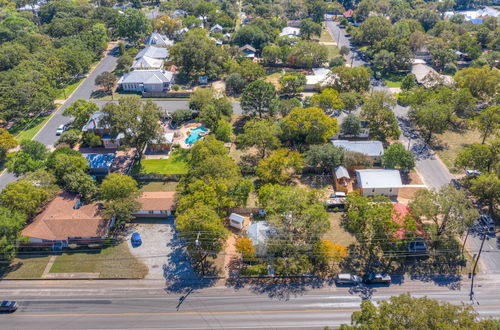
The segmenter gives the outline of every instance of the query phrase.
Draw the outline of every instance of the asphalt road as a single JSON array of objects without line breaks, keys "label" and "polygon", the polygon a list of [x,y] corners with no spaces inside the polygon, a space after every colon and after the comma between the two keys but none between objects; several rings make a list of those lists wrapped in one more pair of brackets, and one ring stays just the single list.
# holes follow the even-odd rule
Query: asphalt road
[{"label": "asphalt road", "polygon": [[[408,108],[396,105],[394,111],[398,120],[402,134],[401,133],[400,140],[405,146],[409,146],[416,156],[416,169],[427,186],[431,188],[438,189],[444,185],[448,184],[453,178],[448,169],[418,134],[418,132],[413,126],[408,118]],[[496,236],[488,237],[484,245],[484,249],[479,262],[481,272],[489,274],[500,273],[500,237]],[[339,47],[346,46],[353,49],[351,44],[349,38],[345,36],[345,30],[339,28],[339,27],[334,21],[327,21],[327,26],[331,34],[338,42]],[[481,243],[481,236],[473,236],[468,239],[466,246],[469,252],[474,255],[478,254]],[[355,67],[367,65],[353,50],[347,55],[348,62]],[[384,86],[376,84],[374,80],[372,86],[373,90],[380,90],[388,92],[388,88]]]},{"label": "asphalt road", "polygon": [[[416,166],[417,170],[422,177],[425,184],[429,187],[437,189],[451,181],[452,177],[445,165],[435,155],[427,146],[412,126],[407,116],[408,108],[397,105],[394,110],[399,122],[402,133],[400,139],[403,144],[408,145],[408,142],[411,138],[410,145],[411,149],[415,154],[417,159]],[[349,39],[346,35],[345,30],[340,28],[335,21],[327,21],[327,27],[334,39],[337,40],[338,47],[346,46],[351,50],[347,56],[347,62],[354,67],[365,66],[369,64],[362,60],[355,51]],[[373,90],[389,91],[387,87],[380,85],[374,80],[372,80],[372,86]]]},{"label": "asphalt road", "polygon": [[[172,112],[176,110],[183,109],[189,109],[188,104],[189,104],[188,100],[153,100],[152,101],[157,104],[167,112]],[[233,111],[234,114],[242,114],[242,110],[238,101],[232,101]],[[101,109],[106,103],[113,102],[119,102],[117,101],[110,101],[92,100],[92,102],[97,104]],[[147,99],[144,99],[143,102],[147,102]]]},{"label": "asphalt road", "polygon": [[[0,322],[5,329],[120,329],[129,328],[152,329],[271,329],[283,328],[290,329],[321,329],[326,326],[336,327],[344,323],[349,323],[352,312],[358,310],[361,299],[359,294],[344,287],[329,285],[313,289],[313,285],[285,285],[267,289],[261,286],[237,288],[220,286],[185,292],[173,292],[166,289],[162,282],[138,281],[66,281],[0,282],[0,296],[4,299],[16,299],[21,304],[17,312],[10,314],[0,314]],[[389,287],[375,287],[367,288],[375,302],[405,292],[411,292],[413,296],[425,296],[456,304],[469,303],[469,292],[467,283],[461,286],[448,286],[443,282],[433,283],[417,281],[409,281]],[[475,305],[481,317],[500,317],[500,302],[498,298],[500,283],[489,278],[476,280],[475,293],[477,301]]]}]

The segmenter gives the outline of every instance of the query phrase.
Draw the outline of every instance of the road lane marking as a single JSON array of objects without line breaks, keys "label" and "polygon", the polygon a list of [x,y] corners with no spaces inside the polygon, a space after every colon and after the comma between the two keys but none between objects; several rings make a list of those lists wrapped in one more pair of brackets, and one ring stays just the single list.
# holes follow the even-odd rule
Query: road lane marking
[{"label": "road lane marking", "polygon": [[347,308],[345,309],[327,309],[293,310],[260,310],[238,311],[212,312],[198,312],[194,311],[190,312],[162,312],[154,313],[150,312],[146,313],[133,312],[121,313],[71,313],[49,314],[6,314],[0,315],[0,317],[97,317],[128,316],[164,316],[187,315],[222,315],[267,314],[292,313],[324,313],[347,312],[359,311],[359,308]]}]

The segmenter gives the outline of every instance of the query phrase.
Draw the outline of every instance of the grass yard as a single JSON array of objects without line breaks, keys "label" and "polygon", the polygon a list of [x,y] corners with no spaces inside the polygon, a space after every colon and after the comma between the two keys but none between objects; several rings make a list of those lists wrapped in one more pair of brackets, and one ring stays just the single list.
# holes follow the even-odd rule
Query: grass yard
[{"label": "grass yard", "polygon": [[344,212],[330,212],[328,213],[331,226],[329,231],[324,234],[323,238],[331,241],[337,243],[339,243],[345,246],[349,246],[351,244],[355,243],[355,237],[343,229],[341,225],[341,218]]},{"label": "grass yard", "polygon": [[436,138],[439,140],[440,148],[435,148],[436,151],[441,159],[450,170],[453,173],[457,173],[461,171],[455,167],[454,163],[457,156],[465,147],[473,143],[478,142],[482,142],[479,133],[475,130],[471,129],[464,132],[448,131],[442,134],[436,134]]},{"label": "grass yard", "polygon": [[95,273],[100,273],[100,278],[142,278],[148,273],[148,269],[141,261],[137,259],[131,254],[126,242],[122,242],[121,244],[103,249],[95,253],[78,252],[64,253],[56,258],[55,262],[50,270],[50,273],[92,272]]},{"label": "grass yard", "polygon": [[50,118],[50,114],[46,116],[40,116],[33,119],[21,120],[17,122],[9,131],[10,133],[14,135],[18,141],[26,140],[30,140],[34,137]]},{"label": "grass yard", "polygon": [[9,263],[8,265],[4,264],[0,264],[0,278],[15,279],[32,279],[41,277],[48,262],[50,258],[49,254],[41,254],[38,256],[31,254],[29,258],[21,257],[16,258]]},{"label": "grass yard", "polygon": [[324,24],[321,34],[321,35],[319,39],[319,42],[335,43],[336,41],[332,36]]},{"label": "grass yard", "polygon": [[280,72],[275,72],[264,77],[264,80],[271,83],[278,89],[280,88],[279,78],[280,79],[282,75],[282,73]]},{"label": "grass yard", "polygon": [[168,159],[143,159],[139,165],[134,165],[132,172],[137,173],[147,174],[151,173],[168,175],[177,174],[187,174],[189,167],[187,161],[187,155],[189,151],[182,149],[178,149],[172,153]]},{"label": "grass yard", "polygon": [[61,100],[68,98],[80,84],[84,79],[82,78],[74,82],[75,83],[70,84],[64,88],[59,90],[57,95],[56,98],[56,99]]},{"label": "grass yard", "polygon": [[178,184],[178,182],[166,182],[160,181],[162,182],[148,182],[143,184],[139,183],[139,190],[142,192],[161,192],[176,191],[176,188]]},{"label": "grass yard", "polygon": [[402,80],[404,79],[406,75],[404,74],[393,74],[386,76],[382,77],[388,88],[400,88]]}]

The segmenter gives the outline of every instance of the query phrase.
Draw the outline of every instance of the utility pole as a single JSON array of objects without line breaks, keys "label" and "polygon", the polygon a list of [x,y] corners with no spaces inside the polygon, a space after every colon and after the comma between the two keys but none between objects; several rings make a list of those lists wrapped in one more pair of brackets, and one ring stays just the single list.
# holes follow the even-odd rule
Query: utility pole
[{"label": "utility pole", "polygon": [[202,277],[203,276],[205,275],[205,270],[204,266],[205,260],[205,255],[203,255],[203,253],[200,241],[199,242],[200,232],[198,232],[197,235],[197,237],[195,241],[195,246],[199,249],[201,257]]},{"label": "utility pole", "polygon": [[486,233],[483,233],[483,237],[482,240],[478,254],[477,258],[476,258],[472,273],[471,287],[470,290],[470,300],[472,301],[474,298],[473,286],[474,282],[475,273],[478,262],[483,248],[484,242],[486,238]]}]

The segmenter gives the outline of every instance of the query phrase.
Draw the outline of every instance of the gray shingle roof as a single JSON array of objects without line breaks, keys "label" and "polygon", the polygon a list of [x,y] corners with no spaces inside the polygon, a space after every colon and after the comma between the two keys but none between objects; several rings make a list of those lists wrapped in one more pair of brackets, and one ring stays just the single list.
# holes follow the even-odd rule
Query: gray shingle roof
[{"label": "gray shingle roof", "polygon": [[378,141],[359,141],[337,140],[332,140],[332,145],[343,147],[347,151],[361,153],[365,155],[373,157],[377,156],[381,156],[384,154],[384,150],[382,142]]},{"label": "gray shingle roof", "polygon": [[363,170],[356,170],[356,174],[358,182],[361,187],[365,189],[382,188],[400,188],[403,186],[400,174],[398,170],[376,169],[367,169]]},{"label": "gray shingle roof", "polygon": [[140,51],[136,56],[135,58],[136,60],[141,58],[142,57],[148,57],[158,59],[166,59],[169,55],[169,53],[167,49],[159,47],[148,46]]},{"label": "gray shingle roof", "polygon": [[171,83],[173,76],[172,72],[167,71],[163,70],[135,70],[128,73],[121,77],[118,83],[120,84],[125,83],[136,83],[149,84],[166,83],[164,82]]}]

